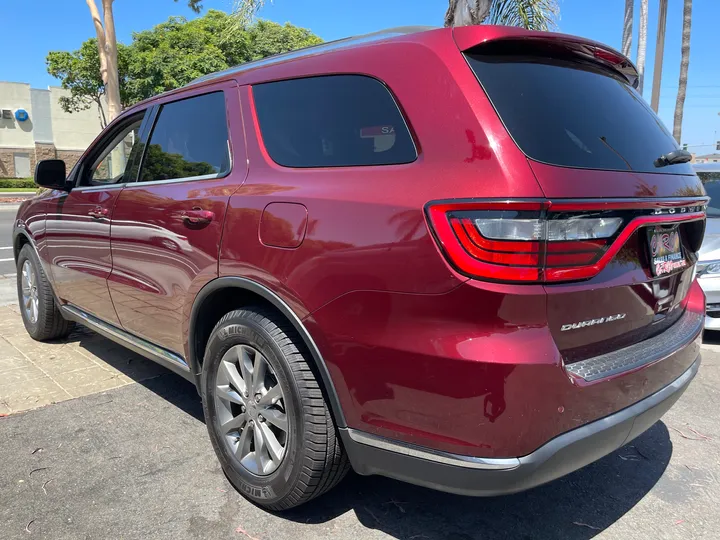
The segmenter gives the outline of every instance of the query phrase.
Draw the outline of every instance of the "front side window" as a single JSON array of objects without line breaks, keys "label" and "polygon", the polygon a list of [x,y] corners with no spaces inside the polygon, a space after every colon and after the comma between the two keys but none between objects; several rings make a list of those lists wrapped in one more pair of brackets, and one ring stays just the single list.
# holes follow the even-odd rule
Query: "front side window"
[{"label": "front side window", "polygon": [[215,92],[163,105],[150,137],[140,174],[140,182],[213,176],[218,177],[230,172],[230,161],[224,92]]},{"label": "front side window", "polygon": [[143,117],[139,117],[119,132],[111,141],[95,161],[90,170],[90,185],[116,184],[127,180],[124,175],[133,154],[138,152],[140,148],[139,132]]},{"label": "front side window", "polygon": [[333,167],[402,164],[414,161],[417,157],[416,149],[403,116],[388,89],[379,81],[370,77],[357,75],[332,75],[265,83],[253,86],[253,96],[263,142],[271,158],[278,164],[289,167]]}]

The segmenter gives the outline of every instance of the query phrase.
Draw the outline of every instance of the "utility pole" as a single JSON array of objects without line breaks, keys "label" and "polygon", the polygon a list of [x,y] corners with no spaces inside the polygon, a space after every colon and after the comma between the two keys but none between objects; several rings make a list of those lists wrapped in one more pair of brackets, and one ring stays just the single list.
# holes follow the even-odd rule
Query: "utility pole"
[{"label": "utility pole", "polygon": [[651,99],[651,107],[657,113],[659,108],[660,88],[662,73],[666,27],[668,0],[659,0],[659,7],[658,25],[653,76],[653,83]]}]

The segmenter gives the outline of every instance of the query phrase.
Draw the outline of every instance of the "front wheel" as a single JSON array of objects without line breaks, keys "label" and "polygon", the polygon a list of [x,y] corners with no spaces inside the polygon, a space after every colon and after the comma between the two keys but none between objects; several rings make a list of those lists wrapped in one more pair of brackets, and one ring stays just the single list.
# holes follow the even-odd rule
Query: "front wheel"
[{"label": "front wheel", "polygon": [[39,258],[30,244],[25,244],[20,251],[17,262],[17,288],[21,314],[25,328],[32,338],[41,341],[61,338],[69,334],[73,327],[73,323],[64,319],[56,304],[50,284],[40,262]]},{"label": "front wheel", "polygon": [[261,307],[233,311],[224,316],[214,329],[207,344],[202,380],[203,406],[211,441],[225,473],[235,488],[252,501],[271,510],[283,510],[297,506],[327,491],[339,482],[348,471],[349,466],[320,387],[311,369],[304,345],[292,326],[274,312]]}]

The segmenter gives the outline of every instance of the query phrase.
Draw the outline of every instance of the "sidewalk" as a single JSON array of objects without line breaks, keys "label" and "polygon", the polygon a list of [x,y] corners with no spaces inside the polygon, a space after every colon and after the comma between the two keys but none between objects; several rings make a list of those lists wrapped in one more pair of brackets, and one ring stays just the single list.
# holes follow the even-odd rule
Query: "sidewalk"
[{"label": "sidewalk", "polygon": [[[33,340],[26,333],[17,303],[0,307],[0,415],[10,414],[123,386],[136,381],[141,381],[167,372],[164,368],[82,327],[78,327],[66,340],[49,343],[41,343]],[[11,279],[5,285],[14,284],[15,280]],[[7,292],[5,287],[0,288],[0,293]],[[8,295],[0,294],[0,301]]]}]

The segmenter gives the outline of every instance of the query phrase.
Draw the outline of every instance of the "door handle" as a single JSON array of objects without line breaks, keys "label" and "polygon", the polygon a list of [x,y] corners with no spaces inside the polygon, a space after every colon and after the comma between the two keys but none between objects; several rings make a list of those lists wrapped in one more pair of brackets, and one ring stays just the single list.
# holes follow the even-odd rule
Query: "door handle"
[{"label": "door handle", "polygon": [[181,218],[187,223],[197,224],[208,223],[212,221],[215,217],[214,212],[197,208],[181,212]]},{"label": "door handle", "polygon": [[92,210],[88,212],[88,215],[94,218],[98,219],[102,218],[107,217],[109,213],[108,209],[103,207],[97,206]]}]

